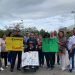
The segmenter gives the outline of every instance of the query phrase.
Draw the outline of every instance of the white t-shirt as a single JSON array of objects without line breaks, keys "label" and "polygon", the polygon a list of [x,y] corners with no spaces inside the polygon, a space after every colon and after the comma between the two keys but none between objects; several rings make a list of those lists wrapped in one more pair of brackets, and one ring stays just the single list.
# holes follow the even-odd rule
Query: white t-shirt
[{"label": "white t-shirt", "polygon": [[5,40],[2,39],[1,41],[2,47],[1,46],[2,50],[1,48],[2,52],[3,52],[7,51],[5,49],[6,47]]},{"label": "white t-shirt", "polygon": [[71,43],[72,45],[71,38],[72,36],[68,38],[68,42],[67,44],[69,51],[71,48]]},{"label": "white t-shirt", "polygon": [[75,44],[75,35],[74,35],[70,37],[69,36],[68,43],[68,49],[70,50],[71,49],[73,44]]}]

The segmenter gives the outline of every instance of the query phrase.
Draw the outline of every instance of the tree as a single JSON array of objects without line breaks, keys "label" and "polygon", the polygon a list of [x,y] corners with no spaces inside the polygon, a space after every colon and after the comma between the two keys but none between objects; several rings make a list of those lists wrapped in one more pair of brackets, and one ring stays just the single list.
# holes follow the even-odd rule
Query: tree
[{"label": "tree", "polygon": [[45,33],[45,30],[41,29],[40,32],[40,33],[43,37]]},{"label": "tree", "polygon": [[17,30],[15,29],[20,29],[21,33],[21,35],[23,35],[27,32],[32,33],[39,33],[39,32],[36,27],[30,27],[32,28],[28,27],[30,28],[25,28],[23,24],[24,23],[13,23],[13,24],[6,26],[5,25],[6,30],[6,34],[8,34],[8,33],[13,31],[14,29]]},{"label": "tree", "polygon": [[20,30],[22,35],[23,35],[22,29],[23,30],[24,29],[24,25],[20,22],[21,23],[14,23],[10,25],[5,26],[5,31],[7,32],[5,32],[7,36],[11,31],[12,33],[14,29],[15,30],[19,29]]},{"label": "tree", "polygon": [[0,29],[0,38],[2,38],[2,37],[5,32],[5,31]]}]

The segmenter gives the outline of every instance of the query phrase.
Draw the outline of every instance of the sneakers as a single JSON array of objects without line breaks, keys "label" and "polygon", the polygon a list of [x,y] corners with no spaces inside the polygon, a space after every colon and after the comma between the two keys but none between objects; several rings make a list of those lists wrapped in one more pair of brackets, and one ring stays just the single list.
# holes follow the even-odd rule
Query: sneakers
[{"label": "sneakers", "polygon": [[9,70],[12,72],[13,72],[13,69]]},{"label": "sneakers", "polygon": [[62,68],[62,71],[65,71],[66,69],[67,68]]},{"label": "sneakers", "polygon": [[8,66],[5,66],[5,68],[8,68]]},{"label": "sneakers", "polygon": [[16,69],[19,71],[21,71],[21,69],[19,68]]},{"label": "sneakers", "polygon": [[72,72],[72,69],[69,69],[69,72]]},{"label": "sneakers", "polygon": [[75,69],[73,69],[73,72],[75,72]]},{"label": "sneakers", "polygon": [[0,71],[4,71],[4,70],[1,66]]}]

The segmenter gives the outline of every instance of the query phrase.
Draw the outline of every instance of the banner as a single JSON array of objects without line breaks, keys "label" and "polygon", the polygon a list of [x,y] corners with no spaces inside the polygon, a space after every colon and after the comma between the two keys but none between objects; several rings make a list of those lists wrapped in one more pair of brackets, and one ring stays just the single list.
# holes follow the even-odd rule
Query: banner
[{"label": "banner", "polygon": [[43,52],[58,52],[58,47],[59,49],[58,44],[58,38],[43,38],[42,41],[42,48]]},{"label": "banner", "polygon": [[23,49],[23,38],[15,37],[6,37],[6,50],[11,51],[22,51]]},{"label": "banner", "polygon": [[22,67],[27,66],[31,66],[29,65],[35,66],[39,66],[39,59],[38,52],[36,51],[32,52],[34,51],[32,51],[28,52],[22,53]]}]

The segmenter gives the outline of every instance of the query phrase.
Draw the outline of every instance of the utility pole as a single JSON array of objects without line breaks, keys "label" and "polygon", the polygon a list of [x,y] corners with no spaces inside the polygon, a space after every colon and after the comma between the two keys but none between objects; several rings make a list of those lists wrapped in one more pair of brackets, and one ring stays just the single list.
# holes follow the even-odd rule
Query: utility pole
[{"label": "utility pole", "polygon": [[74,19],[74,28],[75,26],[75,11],[72,11],[72,12]]}]

